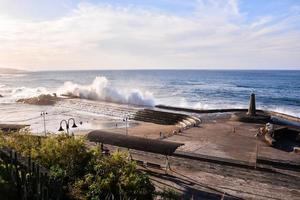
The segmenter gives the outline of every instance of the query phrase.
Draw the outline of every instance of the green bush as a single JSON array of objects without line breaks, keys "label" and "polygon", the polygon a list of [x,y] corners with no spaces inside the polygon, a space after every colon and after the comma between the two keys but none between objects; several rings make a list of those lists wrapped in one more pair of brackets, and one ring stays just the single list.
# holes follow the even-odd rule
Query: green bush
[{"label": "green bush", "polygon": [[64,135],[46,137],[38,137],[26,132],[19,134],[9,134],[4,136],[0,134],[0,145],[4,144],[16,150],[24,156],[30,156],[37,162],[49,169],[51,179],[61,184],[62,192],[70,194],[68,198],[75,199],[134,199],[153,199],[154,187],[147,175],[138,171],[135,163],[127,160],[127,155],[123,153],[115,153],[110,156],[102,156],[99,147],[88,149],[84,138],[77,138]]},{"label": "green bush", "polygon": [[103,157],[94,167],[94,171],[91,173],[86,175],[84,180],[84,184],[88,187],[88,191],[87,195],[88,199],[104,199],[108,197],[115,199],[153,199],[154,187],[150,181],[148,176],[138,171],[134,162],[127,162],[127,155],[123,153],[115,152],[112,156],[108,157]]},{"label": "green bush", "polygon": [[45,168],[51,169],[51,167],[60,168],[65,170],[65,174],[69,180],[74,180],[78,177],[82,177],[85,174],[86,168],[91,158],[91,155],[85,145],[85,142],[83,138],[76,139],[73,137],[71,137],[64,135],[53,137],[48,137],[42,140],[37,159]]},{"label": "green bush", "polygon": [[1,143],[5,143],[8,146],[14,149],[18,152],[22,154],[24,156],[31,156],[34,160],[38,155],[38,154],[41,142],[41,138],[30,134],[29,132],[25,131],[26,132],[16,133],[11,133],[6,135],[6,137],[3,133],[2,139],[5,140]]},{"label": "green bush", "polygon": [[165,200],[178,200],[182,199],[182,194],[173,189],[167,188],[163,188],[165,189],[161,192],[157,192],[157,196],[161,197],[160,198],[160,199]]}]

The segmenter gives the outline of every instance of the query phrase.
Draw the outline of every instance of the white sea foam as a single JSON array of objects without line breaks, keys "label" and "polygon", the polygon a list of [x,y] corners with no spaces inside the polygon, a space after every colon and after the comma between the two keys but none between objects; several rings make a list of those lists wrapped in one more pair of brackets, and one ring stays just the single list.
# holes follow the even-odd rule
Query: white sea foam
[{"label": "white sea foam", "polygon": [[181,97],[176,102],[172,102],[168,103],[162,102],[163,105],[165,103],[166,105],[175,106],[186,108],[198,109],[202,110],[217,109],[225,109],[236,108],[238,109],[247,108],[247,105],[242,104],[235,102],[227,102],[214,100],[197,102],[188,102],[187,98]]},{"label": "white sea foam", "polygon": [[57,93],[62,96],[63,94],[76,96],[80,98],[94,100],[98,100],[117,103],[131,104],[135,105],[150,106],[155,106],[155,100],[151,92],[146,91],[142,91],[138,89],[123,89],[112,87],[106,77],[100,76],[102,77],[96,77],[93,82],[89,85],[82,85],[75,83],[69,81],[64,83],[64,85],[58,89]]},{"label": "white sea foam", "polygon": [[42,87],[32,88],[23,87],[13,88],[11,95],[12,93],[12,96],[16,98],[16,99],[21,98],[26,98],[38,96],[42,94],[49,94],[49,92],[46,88]]},{"label": "white sea foam", "polygon": [[[186,98],[182,97],[177,99],[175,100],[177,101],[167,101],[159,102],[159,104],[161,104],[171,106],[175,106],[185,108],[197,109],[201,110],[218,109],[247,109],[248,107],[248,102],[241,103],[241,102],[228,101],[224,101],[214,100],[197,102],[197,103],[193,102],[189,102]],[[282,113],[298,117],[300,117],[300,113],[296,111],[289,107],[284,106],[266,105],[258,104],[256,109],[260,109],[267,110]]]},{"label": "white sea foam", "polygon": [[300,117],[300,113],[295,112],[293,109],[285,107],[286,106],[277,107],[279,106],[263,106],[263,110],[264,109],[276,112],[285,114],[293,116]]},{"label": "white sea foam", "polygon": [[27,76],[27,74],[14,74],[6,73],[4,74],[0,74],[0,78],[2,78],[3,80],[3,78],[7,79],[21,77]]},{"label": "white sea foam", "polygon": [[0,90],[1,95],[5,96],[4,97],[0,99],[0,103],[12,103],[19,99],[25,98],[36,97],[42,94],[50,94],[49,90],[43,87],[32,88],[24,87],[17,87],[13,88],[7,87],[1,87]]}]

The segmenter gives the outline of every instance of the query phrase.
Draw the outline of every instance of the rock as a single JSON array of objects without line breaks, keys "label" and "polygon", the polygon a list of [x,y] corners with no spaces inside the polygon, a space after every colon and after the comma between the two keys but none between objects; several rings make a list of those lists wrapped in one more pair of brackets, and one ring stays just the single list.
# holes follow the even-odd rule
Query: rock
[{"label": "rock", "polygon": [[30,104],[35,105],[54,105],[58,100],[59,102],[60,98],[55,96],[49,95],[41,95],[37,97],[28,98],[24,99],[21,99],[17,100],[17,102],[22,103]]},{"label": "rock", "polygon": [[4,96],[0,94],[0,98],[2,98]]},{"label": "rock", "polygon": [[0,124],[0,131],[7,132],[16,131],[20,131],[20,130],[30,126],[31,125],[21,124]]},{"label": "rock", "polygon": [[273,146],[275,144],[276,140],[268,133],[265,134],[265,139],[267,143],[271,146]]},{"label": "rock", "polygon": [[61,94],[61,96],[69,98],[79,98],[81,97],[71,94]]},{"label": "rock", "polygon": [[300,153],[300,147],[294,147],[293,150],[293,152],[298,153]]}]

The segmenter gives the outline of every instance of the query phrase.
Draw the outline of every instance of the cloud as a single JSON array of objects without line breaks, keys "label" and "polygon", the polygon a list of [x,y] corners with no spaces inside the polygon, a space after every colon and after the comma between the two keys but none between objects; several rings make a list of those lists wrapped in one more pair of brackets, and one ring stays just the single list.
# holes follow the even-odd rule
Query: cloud
[{"label": "cloud", "polygon": [[240,12],[238,2],[234,0],[198,0],[197,5],[190,15],[177,15],[173,13],[160,11],[133,6],[114,6],[110,5],[81,3],[71,12],[60,18],[46,21],[25,21],[18,19],[0,17],[0,67],[15,67],[37,69],[52,69],[113,68],[181,68],[201,67],[206,68],[234,68],[287,67],[294,68],[299,67],[300,55],[300,46],[299,29],[297,25],[300,21],[299,11],[294,8],[288,15],[278,16],[262,16],[249,22],[246,14]]}]

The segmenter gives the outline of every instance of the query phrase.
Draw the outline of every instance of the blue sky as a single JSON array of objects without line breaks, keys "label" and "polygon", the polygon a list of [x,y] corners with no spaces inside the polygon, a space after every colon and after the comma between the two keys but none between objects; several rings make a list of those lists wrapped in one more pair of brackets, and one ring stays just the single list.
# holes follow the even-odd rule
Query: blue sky
[{"label": "blue sky", "polygon": [[142,0],[91,0],[87,1],[73,0],[54,0],[50,1],[42,0],[0,0],[0,53],[0,67],[9,67],[38,70],[53,69],[104,69],[145,68],[149,69],[158,68],[169,69],[173,68],[222,69],[300,69],[300,0],[294,0]]},{"label": "blue sky", "polygon": [[[154,9],[168,12],[180,15],[188,15],[195,10],[199,1],[195,0],[124,0],[87,0],[83,1],[77,0],[22,0],[0,0],[1,12],[13,16],[29,18],[36,20],[56,18],[63,16],[77,7],[81,3],[90,3],[96,5],[102,4],[127,7],[132,6],[142,7],[148,9]],[[274,15],[272,16],[283,15],[289,13],[291,8],[300,6],[299,0],[239,0],[238,2],[240,11],[247,14],[247,17],[251,20],[264,15]]]}]

